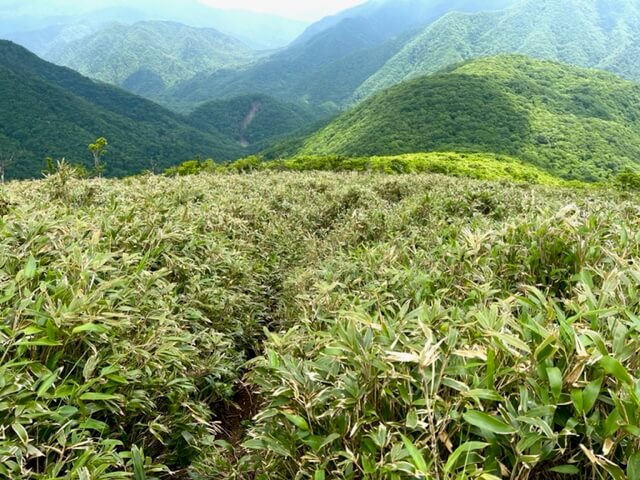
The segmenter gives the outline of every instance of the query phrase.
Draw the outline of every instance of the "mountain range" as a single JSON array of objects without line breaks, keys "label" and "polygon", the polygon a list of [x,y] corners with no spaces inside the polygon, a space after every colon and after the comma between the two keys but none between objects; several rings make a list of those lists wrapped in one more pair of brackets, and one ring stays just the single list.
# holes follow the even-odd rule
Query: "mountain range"
[{"label": "mountain range", "polygon": [[[23,177],[36,174],[45,155],[66,156],[82,161],[88,141],[106,135],[112,143],[108,175],[124,175],[145,169],[150,164],[170,165],[199,154],[225,161],[260,152],[269,157],[293,155],[389,155],[427,151],[479,152],[518,157],[563,178],[600,180],[640,162],[639,133],[640,99],[634,82],[640,79],[640,0],[492,0],[480,3],[470,0],[372,0],[310,25],[250,13],[273,26],[282,23],[288,46],[274,40],[275,50],[260,50],[267,40],[245,40],[231,20],[220,29],[221,19],[243,19],[243,12],[217,11],[194,1],[179,8],[170,1],[156,5],[143,0],[134,9],[122,7],[100,10],[103,14],[79,26],[78,15],[35,19],[29,10],[17,10],[18,25],[41,29],[12,34],[48,60],[73,69],[57,67],[6,41],[0,44],[2,82],[5,94],[0,115],[0,149],[22,150],[25,160],[13,175]],[[156,20],[171,15],[189,24]],[[0,34],[9,27],[0,20]]]},{"label": "mountain range", "polygon": [[[42,56],[52,47],[64,44],[69,30],[85,29],[89,27],[88,33],[93,33],[99,29],[114,23],[129,25],[143,21],[173,21],[196,27],[213,28],[227,35],[232,36],[256,50],[267,50],[285,47],[308,27],[308,22],[248,11],[213,8],[195,0],[166,1],[160,0],[138,0],[134,2],[93,0],[85,3],[84,11],[78,12],[77,2],[47,0],[47,1],[27,1],[15,2],[4,7],[0,4],[0,37],[14,41]],[[73,5],[73,9],[69,8],[69,4]]]},{"label": "mountain range", "polygon": [[510,5],[515,0],[492,0],[481,3],[471,0],[442,1],[406,0],[373,0],[338,15],[324,19],[311,26],[287,48],[248,68],[216,72],[208,76],[199,76],[171,90],[167,95],[172,101],[185,100],[196,103],[213,98],[226,98],[239,94],[255,92],[266,93],[282,100],[297,100],[317,107],[338,109],[344,107],[347,101],[358,87],[381,68],[416,34],[416,29],[429,24],[444,14],[459,9],[466,11],[477,11]]},{"label": "mountain range", "polygon": [[241,147],[214,130],[204,131],[193,127],[186,119],[151,102],[111,86],[94,82],[67,68],[59,67],[43,61],[23,48],[7,41],[0,41],[0,88],[3,93],[0,97],[0,152],[17,152],[16,163],[8,173],[10,178],[26,178],[35,176],[42,170],[44,157],[63,158],[78,163],[90,163],[87,145],[100,136],[107,137],[110,143],[106,174],[111,175],[125,175],[153,168],[164,168],[197,155],[212,156],[220,160],[236,158],[242,154]]},{"label": "mountain range", "polygon": [[202,73],[249,64],[257,58],[257,53],[238,40],[211,28],[195,28],[174,22],[149,21],[128,25],[115,24],[89,35],[55,47],[47,53],[46,58],[53,63],[69,67],[86,76],[122,87],[131,92],[150,97],[160,94],[168,88]]},{"label": "mountain range", "polygon": [[[227,34],[236,22],[227,20],[231,13],[189,4],[180,13],[170,6],[159,6],[154,16],[170,15],[202,25],[206,20],[212,28],[225,24],[217,31],[164,22],[112,23],[116,17],[131,19],[153,15],[139,5],[140,10],[108,9],[103,15],[107,25],[97,26],[96,17],[80,26],[51,27],[64,41],[49,40],[46,53],[40,45],[34,50],[48,60],[74,69],[90,77],[117,85],[184,113],[209,100],[228,99],[241,95],[265,94],[285,102],[305,104],[320,112],[336,112],[358,103],[376,92],[411,78],[432,73],[463,60],[505,53],[515,53],[582,66],[604,69],[633,80],[640,79],[640,2],[636,0],[492,0],[479,3],[472,0],[373,0],[312,24],[285,48],[270,52],[255,52],[255,43],[242,41],[247,35]],[[27,46],[37,43],[32,37],[14,34],[13,39]]]},{"label": "mountain range", "polygon": [[441,18],[418,34],[399,51],[380,69],[360,86],[354,95],[354,102],[367,97],[373,93],[408,79],[435,72],[447,66],[464,60],[503,53],[516,53],[580,66],[604,69],[633,80],[640,80],[640,2],[636,0],[526,0],[500,12],[483,12],[472,14],[454,12]]}]

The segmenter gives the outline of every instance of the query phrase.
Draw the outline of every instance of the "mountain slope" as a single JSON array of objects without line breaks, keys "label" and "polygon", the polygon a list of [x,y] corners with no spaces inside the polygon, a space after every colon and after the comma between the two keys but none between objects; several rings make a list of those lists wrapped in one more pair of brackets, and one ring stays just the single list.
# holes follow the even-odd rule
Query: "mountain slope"
[{"label": "mountain slope", "polygon": [[255,151],[268,145],[270,141],[298,130],[301,126],[309,124],[315,121],[317,117],[307,109],[294,104],[290,104],[278,101],[265,95],[247,95],[228,100],[211,101],[197,108],[189,117],[190,121],[201,129],[221,133],[226,137],[232,139],[244,148]]},{"label": "mountain slope", "polygon": [[628,166],[640,163],[640,86],[620,79],[611,74],[517,56],[499,56],[472,61],[436,75],[415,79],[384,91],[361,104],[306,140],[299,154],[383,155],[429,151],[483,152],[515,156],[541,167],[558,176],[588,180],[602,179]]},{"label": "mountain slope", "polygon": [[209,76],[201,76],[178,86],[170,92],[171,102],[189,101],[200,102],[216,98],[227,98],[246,93],[264,93],[286,101],[301,100],[312,105],[327,105],[338,109],[349,99],[358,86],[377,71],[391,58],[417,33],[414,29],[429,23],[443,14],[456,8],[472,11],[507,5],[515,0],[493,0],[480,4],[474,0],[457,0],[453,1],[435,0],[374,0],[366,4],[347,11],[337,16],[327,18],[310,27],[300,38],[284,51],[278,52],[265,61],[245,69],[222,71]]},{"label": "mountain slope", "polygon": [[411,41],[360,87],[354,96],[355,101],[365,98],[375,92],[407,79],[437,71],[447,66],[464,60],[503,53],[515,53],[582,66],[605,69],[630,79],[640,80],[640,2],[636,0],[527,0],[501,12],[488,12],[473,14],[453,13],[442,18],[428,27]]},{"label": "mountain slope", "polygon": [[73,24],[74,25],[54,24],[38,30],[18,32],[12,32],[8,34],[2,35],[2,38],[9,40],[26,48],[44,59],[49,51],[60,46],[88,36],[95,32],[99,26],[85,24],[81,25]]},{"label": "mountain slope", "polygon": [[88,24],[117,22],[128,25],[142,21],[174,21],[196,27],[213,28],[238,39],[255,49],[272,49],[285,47],[304,31],[309,22],[294,20],[273,15],[249,11],[213,8],[198,0],[163,1],[153,0],[138,0],[132,2],[108,0],[104,1],[96,0],[84,3],[64,1],[59,5],[51,0],[44,1],[18,2],[13,5],[0,4],[0,37],[11,40],[18,39],[13,35],[19,35],[23,39],[27,38],[30,47],[34,45],[27,37],[32,36],[35,40],[44,33],[40,30],[55,26],[84,26]]},{"label": "mountain slope", "polygon": [[111,142],[106,158],[108,175],[131,174],[155,166],[162,168],[199,154],[223,160],[236,158],[242,152],[233,142],[213,130],[206,133],[195,128],[184,119],[151,102],[104,84],[98,84],[70,70],[47,63],[26,50],[10,42],[0,41],[0,89],[3,93],[0,97],[0,152],[18,152],[18,163],[7,172],[10,178],[24,178],[37,176],[42,168],[44,157],[50,156],[88,164],[87,144],[103,135]]},{"label": "mountain slope", "polygon": [[146,96],[157,95],[172,85],[190,78],[201,72],[213,72],[219,69],[250,63],[255,57],[253,51],[240,42],[213,29],[199,29],[173,22],[141,22],[131,26],[113,25],[83,38],[62,45],[47,53],[46,59],[54,63],[69,67],[87,76],[120,86],[134,93]]},{"label": "mountain slope", "polygon": [[298,37],[294,43],[301,44],[306,42],[323,31],[331,29],[345,20],[353,18],[362,18],[367,20],[371,23],[376,23],[383,26],[389,37],[429,23],[451,11],[464,11],[496,10],[513,4],[515,0],[485,0],[481,3],[469,0],[371,0],[365,3],[343,11],[335,15],[326,17],[311,25]]}]

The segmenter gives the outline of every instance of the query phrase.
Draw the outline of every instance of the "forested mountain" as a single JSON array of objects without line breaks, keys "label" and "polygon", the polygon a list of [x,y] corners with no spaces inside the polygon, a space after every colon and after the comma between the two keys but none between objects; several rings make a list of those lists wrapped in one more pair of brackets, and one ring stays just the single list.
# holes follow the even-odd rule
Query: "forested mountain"
[{"label": "forested mountain", "polygon": [[0,12],[0,27],[0,38],[10,40],[26,48],[41,57],[45,58],[48,52],[61,46],[92,34],[104,27],[120,21],[132,22],[142,20],[143,14],[135,9],[123,7],[112,7],[91,11],[91,14],[46,17],[48,16],[27,16],[13,17],[17,12]]},{"label": "forested mountain", "polygon": [[303,142],[297,153],[308,154],[380,155],[428,151],[484,152],[515,156],[563,177],[590,180],[602,179],[629,166],[640,164],[640,86],[608,73],[519,56],[498,56],[471,61],[436,75],[418,78],[384,91],[364,102]]},{"label": "forested mountain", "polygon": [[346,20],[354,18],[361,18],[373,24],[378,24],[388,38],[414,28],[419,27],[431,22],[445,14],[452,11],[471,12],[482,10],[486,11],[500,9],[515,3],[518,0],[485,0],[481,2],[470,0],[371,0],[365,3],[322,19],[309,26],[301,36],[294,42],[298,44],[304,43],[323,31],[328,30]]},{"label": "forested mountain", "polygon": [[[640,78],[640,0],[496,0],[480,3],[469,0],[373,0],[313,24],[290,46],[267,56],[216,30],[191,27],[175,22],[147,21],[129,25],[111,24],[85,36],[100,21],[77,30],[66,17],[59,17],[62,27],[42,34],[41,47],[47,44],[47,35],[66,38],[45,55],[96,79],[117,85],[181,111],[194,111],[187,118],[170,112],[154,104],[50,65],[24,52],[2,71],[6,90],[4,118],[17,111],[16,98],[24,115],[3,125],[2,140],[9,148],[23,148],[38,163],[48,148],[52,155],[84,155],[84,145],[96,135],[110,136],[86,120],[87,115],[128,133],[112,150],[128,148],[137,170],[144,151],[162,162],[173,163],[198,153],[228,159],[265,149],[271,157],[282,147],[289,153],[391,154],[443,149],[516,155],[567,178],[599,179],[637,159],[636,91],[628,84],[599,73],[513,57],[479,61],[449,68],[462,61],[508,51],[609,70],[629,78]],[[65,133],[53,139],[41,130],[30,136],[25,128],[34,117],[52,120],[58,114]],[[135,146],[136,135],[146,141],[169,125],[176,136],[166,151]],[[388,87],[426,73],[440,73],[389,90],[326,125],[331,115]],[[104,18],[145,16],[148,12],[143,1],[135,9],[107,9]],[[201,22],[216,9],[188,4],[182,17],[202,12]],[[109,173],[120,174],[131,170],[123,161],[112,163]],[[157,16],[177,11],[175,5],[159,5]],[[142,111],[144,132],[138,135],[135,115]],[[325,129],[307,138],[318,121],[325,123]],[[18,51],[16,45],[3,44],[3,50]],[[183,134],[194,136],[192,142],[183,141]],[[126,119],[108,120],[110,114]],[[16,82],[23,71],[25,82]],[[72,139],[79,130],[82,140]],[[284,136],[297,134],[280,144]],[[611,89],[620,97],[613,101]],[[483,111],[481,99],[489,102]],[[25,149],[26,139],[34,144]]]},{"label": "forested mountain", "polygon": [[262,92],[286,101],[299,100],[336,109],[359,102],[377,91],[414,77],[434,72],[460,61],[503,53],[515,53],[582,66],[608,70],[629,79],[640,80],[640,2],[635,0],[535,0],[482,2],[458,1],[375,0],[315,23],[287,49],[256,65],[238,70],[227,70],[197,77],[178,86],[169,93],[170,99],[196,103],[212,98],[228,98],[238,94]]},{"label": "forested mountain", "polygon": [[274,140],[281,136],[289,134],[317,120],[316,116],[308,109],[298,105],[281,102],[265,95],[247,95],[228,100],[217,100],[206,103],[195,110],[189,117],[190,121],[199,128],[221,133],[251,151],[266,147]]},{"label": "forested mountain", "polygon": [[173,22],[141,22],[133,25],[113,25],[88,36],[58,47],[47,53],[46,58],[54,63],[69,67],[89,77],[120,86],[134,93],[149,97],[161,93],[167,88],[177,83],[191,78],[201,72],[209,72],[249,63],[257,57],[251,49],[239,41],[212,29],[195,28]]},{"label": "forested mountain", "polygon": [[456,9],[475,11],[483,9],[503,7],[514,0],[493,0],[481,3],[472,0],[440,1],[408,0],[373,0],[367,3],[336,16],[325,19],[310,27],[297,41],[284,51],[275,54],[265,61],[245,69],[223,71],[207,76],[200,76],[177,87],[170,92],[170,101],[182,101],[199,102],[215,98],[228,98],[239,94],[264,93],[286,101],[302,100],[312,105],[341,107],[359,85],[376,72],[391,58],[418,32],[413,29],[427,24],[443,14]]},{"label": "forested mountain", "polygon": [[44,157],[49,156],[56,158],[65,157],[70,161],[89,164],[88,144],[101,135],[110,141],[109,151],[106,157],[107,175],[132,174],[151,167],[164,168],[196,155],[212,156],[220,160],[237,158],[242,152],[236,143],[211,129],[206,133],[194,127],[185,119],[151,102],[108,85],[96,83],[71,70],[45,62],[18,45],[0,40],[0,152],[7,154],[16,153],[16,162],[7,172],[9,177],[22,178],[37,176],[42,169]]},{"label": "forested mountain", "polygon": [[94,24],[84,23],[82,24],[58,24],[52,25],[36,30],[13,32],[2,35],[3,38],[14,42],[24,47],[43,58],[52,50],[60,47],[74,41],[89,36],[100,28],[100,24]]},{"label": "forested mountain", "polygon": [[[197,0],[164,1],[154,0],[136,0],[132,2],[124,0],[87,1],[81,9],[76,2],[48,0],[44,1],[26,1],[14,2],[7,6],[0,5],[0,37],[16,41],[32,50],[38,38],[51,33],[51,27],[63,28],[70,26],[76,27],[96,24],[105,25],[114,22],[130,25],[142,21],[174,21],[197,27],[213,28],[238,39],[256,49],[272,49],[284,47],[302,33],[308,23],[272,15],[248,11],[213,8]],[[44,52],[33,49],[39,55]]]},{"label": "forested mountain", "polygon": [[526,0],[499,13],[485,12],[473,14],[452,13],[431,24],[405,46],[382,68],[362,85],[354,96],[355,101],[365,98],[374,92],[413,77],[435,72],[444,67],[463,60],[502,53],[516,53],[583,66],[608,70],[630,79],[640,80],[640,2],[636,0]]}]

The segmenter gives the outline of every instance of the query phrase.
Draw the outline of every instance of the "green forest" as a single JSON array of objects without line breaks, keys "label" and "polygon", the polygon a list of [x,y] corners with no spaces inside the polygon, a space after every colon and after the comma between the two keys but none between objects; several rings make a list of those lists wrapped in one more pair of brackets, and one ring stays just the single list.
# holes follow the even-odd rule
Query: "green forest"
[{"label": "green forest", "polygon": [[45,157],[57,159],[64,157],[70,162],[90,165],[90,157],[87,153],[87,145],[98,137],[105,136],[111,144],[106,173],[110,176],[123,176],[154,168],[163,169],[195,155],[214,156],[221,160],[230,160],[243,156],[242,148],[232,140],[213,130],[206,132],[190,125],[188,120],[151,102],[108,85],[96,83],[70,70],[47,63],[15,44],[0,41],[0,88],[4,94],[0,96],[0,151],[15,154],[16,161],[8,173],[11,178],[33,178],[39,176],[45,165]]},{"label": "green forest", "polygon": [[640,154],[640,86],[607,73],[517,56],[496,56],[472,61],[452,67],[445,72],[409,81],[383,92],[355,107],[324,128],[300,142],[299,154],[384,155],[431,151],[482,152],[515,156],[563,178],[593,181],[606,179],[637,164]]},{"label": "green forest", "polygon": [[549,1],[528,0],[517,2],[510,8],[498,11],[490,8],[472,15],[456,12],[438,19],[416,35],[380,69],[358,87],[353,100],[362,100],[376,92],[417,76],[434,73],[453,64],[470,59],[507,53],[518,54],[580,66],[604,69],[631,80],[640,81],[640,65],[637,61],[637,39],[640,32],[640,4],[634,0],[575,0]]},{"label": "green forest", "polygon": [[[251,63],[259,56],[241,42],[212,29],[191,28],[175,22],[141,22],[132,26],[114,25],[83,38],[53,48],[45,55],[49,61],[69,67],[89,77],[121,86],[132,92],[148,97],[160,95],[167,89],[198,74]],[[189,50],[189,55],[181,55],[184,50]]]}]

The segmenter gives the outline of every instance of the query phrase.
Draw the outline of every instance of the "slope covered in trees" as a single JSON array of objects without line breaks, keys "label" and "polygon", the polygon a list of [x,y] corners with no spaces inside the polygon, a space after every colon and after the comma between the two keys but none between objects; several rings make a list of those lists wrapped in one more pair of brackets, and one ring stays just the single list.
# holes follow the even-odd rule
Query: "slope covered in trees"
[{"label": "slope covered in trees", "polygon": [[374,74],[408,42],[416,32],[414,30],[431,22],[447,12],[457,9],[475,11],[502,7],[509,4],[514,0],[492,0],[481,4],[471,0],[425,2],[421,0],[373,0],[365,4],[314,24],[295,42],[288,48],[249,68],[229,70],[201,76],[185,82],[171,91],[169,102],[200,102],[216,98],[229,98],[239,94],[264,93],[286,101],[303,101],[312,105],[337,108],[343,106],[357,88],[368,78]]},{"label": "slope covered in trees", "polygon": [[206,103],[197,108],[188,118],[197,128],[219,132],[252,151],[268,146],[274,139],[291,133],[315,121],[317,117],[308,109],[295,104],[281,102],[265,95],[247,95],[228,100],[217,100]]},{"label": "slope covered in trees", "polygon": [[309,26],[307,22],[264,13],[238,9],[216,8],[199,0],[162,1],[156,0],[137,0],[133,1],[115,0],[93,0],[89,2],[62,0],[42,1],[16,1],[0,4],[0,37],[14,41],[41,55],[47,50],[46,44],[44,50],[37,47],[44,38],[55,41],[63,40],[52,27],[61,27],[64,31],[67,27],[106,26],[114,22],[130,25],[143,21],[174,21],[195,27],[212,28],[238,39],[256,49],[270,49],[286,47]]},{"label": "slope covered in trees", "polygon": [[132,174],[153,167],[163,168],[199,154],[214,157],[221,160],[237,158],[241,152],[237,144],[212,130],[204,132],[192,126],[183,118],[149,101],[104,84],[98,84],[66,68],[56,66],[43,61],[23,48],[9,42],[0,40],[0,152],[15,153],[16,162],[7,172],[9,177],[20,178],[37,176],[42,169],[44,158],[50,156],[56,158],[65,157],[72,162],[89,162],[87,144],[103,135],[111,142],[106,159],[108,175]]},{"label": "slope covered in trees", "polygon": [[590,180],[602,179],[631,165],[638,164],[640,157],[640,85],[617,78],[612,74],[517,56],[499,56],[472,61],[453,68],[446,72],[409,81],[378,94],[342,116],[303,142],[300,154],[380,155],[430,151],[488,152],[515,156],[563,177]]},{"label": "slope covered in trees", "polygon": [[133,25],[113,25],[90,35],[62,45],[47,53],[46,59],[54,63],[72,68],[84,75],[122,87],[134,93],[149,97],[162,93],[165,89],[203,72],[211,73],[217,70],[251,63],[257,55],[241,42],[214,29],[195,28],[174,22],[141,22]]},{"label": "slope covered in trees", "polygon": [[354,100],[361,100],[375,92],[410,78],[435,72],[447,66],[464,60],[503,53],[515,53],[582,66],[608,70],[629,79],[640,80],[640,3],[636,0],[526,0],[500,12],[484,12],[472,14],[452,13],[433,23],[409,42],[375,74],[360,87],[354,96]]}]

